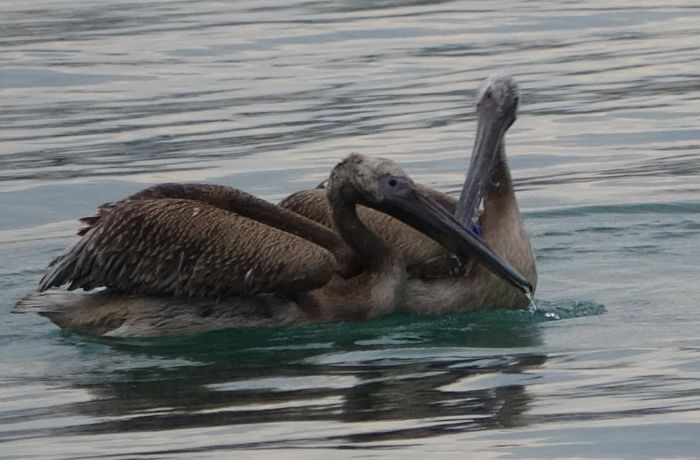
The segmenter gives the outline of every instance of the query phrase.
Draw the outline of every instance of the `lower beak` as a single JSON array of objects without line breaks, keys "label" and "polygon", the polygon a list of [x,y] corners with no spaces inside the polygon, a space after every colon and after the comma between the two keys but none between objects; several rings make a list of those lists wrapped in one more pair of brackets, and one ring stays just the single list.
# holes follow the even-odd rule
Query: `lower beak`
[{"label": "lower beak", "polygon": [[394,195],[386,197],[382,205],[382,210],[389,213],[402,221],[432,238],[449,250],[457,254],[468,254],[473,257],[495,275],[527,294],[533,293],[533,288],[530,282],[514,268],[493,251],[476,235],[457,221],[448,211],[413,186],[399,196]]}]

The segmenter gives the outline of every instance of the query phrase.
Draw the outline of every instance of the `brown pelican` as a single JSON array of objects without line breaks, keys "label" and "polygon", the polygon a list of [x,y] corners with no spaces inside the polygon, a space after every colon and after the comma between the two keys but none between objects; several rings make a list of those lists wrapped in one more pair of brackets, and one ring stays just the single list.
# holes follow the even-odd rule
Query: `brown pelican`
[{"label": "brown pelican", "polygon": [[527,293],[530,284],[458,223],[451,214],[422,194],[394,162],[353,154],[337,165],[331,173],[327,191],[333,224],[343,241],[354,251],[361,266],[359,274],[345,279],[334,274],[344,253],[335,234],[319,224],[234,189],[220,187],[165,185],[148,189],[122,201],[101,207],[95,218],[89,218],[81,240],[51,264],[39,287],[41,291],[71,282],[69,289],[107,287],[96,295],[52,290],[33,294],[19,303],[16,311],[36,310],[64,328],[100,335],[122,336],[180,334],[241,326],[372,318],[392,312],[401,304],[408,282],[402,258],[358,219],[355,206],[359,204],[388,213],[427,234],[458,254],[468,253]]},{"label": "brown pelican", "polygon": [[[519,94],[518,86],[512,77],[505,75],[491,76],[482,86],[477,102],[478,125],[469,170],[458,202],[447,195],[420,185],[423,192],[446,208],[466,227],[479,229],[483,241],[521,273],[535,286],[537,278],[534,253],[520,214],[505,154],[504,134],[516,119]],[[407,284],[406,307],[414,311],[427,313],[495,307],[515,308],[528,306],[529,302],[523,295],[477,264],[460,267],[457,259],[445,252],[444,248],[421,233],[388,215],[372,209],[360,208],[358,212],[363,222],[380,236],[404,258],[408,271],[417,280]],[[319,188],[294,194],[282,201],[280,205],[332,228],[325,188]]]}]

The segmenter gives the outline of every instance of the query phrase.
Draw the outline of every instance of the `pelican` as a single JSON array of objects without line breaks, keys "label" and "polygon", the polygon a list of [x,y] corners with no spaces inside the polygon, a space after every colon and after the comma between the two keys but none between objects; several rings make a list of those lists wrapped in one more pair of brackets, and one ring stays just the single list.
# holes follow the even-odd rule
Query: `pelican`
[{"label": "pelican", "polygon": [[[117,203],[102,206],[95,217],[87,219],[88,227],[80,231],[82,238],[70,249],[51,264],[40,284],[40,291],[19,302],[16,311],[37,311],[63,328],[102,336],[138,336],[184,334],[232,327],[344,320],[365,320],[391,313],[402,303],[408,282],[402,257],[360,221],[355,210],[358,204],[386,212],[432,237],[457,254],[470,254],[526,293],[532,289],[526,280],[463,227],[445,209],[426,197],[394,162],[352,154],[336,166],[330,174],[327,191],[333,224],[343,242],[355,253],[360,265],[358,274],[343,278],[339,260],[347,256],[335,233],[317,223],[232,188],[169,184],[148,189]],[[78,288],[89,289],[107,287],[99,293],[70,292]],[[68,291],[52,289],[70,282]]]},{"label": "pelican", "polygon": [[[537,279],[535,256],[519,210],[505,153],[504,134],[516,119],[519,95],[518,84],[509,75],[496,75],[487,79],[479,91],[477,106],[477,131],[469,169],[458,202],[446,194],[418,185],[422,191],[454,215],[461,224],[471,229],[478,229],[484,242],[525,277],[535,287]],[[469,263],[464,267],[440,245],[415,229],[375,209],[360,208],[358,213],[363,222],[404,258],[408,270],[415,280],[407,284],[406,309],[422,313],[437,313],[468,309],[495,308],[521,308],[529,305],[529,299],[478,264]],[[279,205],[332,228],[333,222],[331,218],[325,188],[320,188],[299,192],[286,198]]]}]

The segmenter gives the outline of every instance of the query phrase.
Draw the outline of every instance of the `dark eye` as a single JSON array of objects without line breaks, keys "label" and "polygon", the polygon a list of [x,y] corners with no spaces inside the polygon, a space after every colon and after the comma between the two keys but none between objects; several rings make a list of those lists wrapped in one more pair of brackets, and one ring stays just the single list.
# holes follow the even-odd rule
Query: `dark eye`
[{"label": "dark eye", "polygon": [[485,96],[487,99],[491,99],[492,97],[492,93],[490,90],[486,92]]},{"label": "dark eye", "polygon": [[395,187],[397,184],[397,183],[396,179],[391,179],[388,181],[388,185],[391,187]]}]

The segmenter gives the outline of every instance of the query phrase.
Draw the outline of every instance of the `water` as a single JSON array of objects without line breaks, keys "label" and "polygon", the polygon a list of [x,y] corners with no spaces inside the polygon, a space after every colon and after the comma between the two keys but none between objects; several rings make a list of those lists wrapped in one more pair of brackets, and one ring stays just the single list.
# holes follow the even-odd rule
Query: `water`
[{"label": "water", "polygon": [[[520,2],[298,1],[213,2],[5,1],[0,9],[0,458],[215,458],[239,455],[249,458],[421,458],[474,456],[478,458],[688,458],[700,453],[700,318],[697,314],[700,218],[699,37],[700,9],[693,1]],[[207,181],[233,185],[271,200],[319,182],[338,159],[351,151],[394,158],[416,179],[457,196],[475,131],[473,103],[478,86],[490,73],[506,70],[516,75],[522,89],[520,118],[508,134],[508,153],[524,215],[539,258],[538,312],[493,312],[432,317],[395,316],[364,324],[345,323],[277,329],[229,331],[192,338],[120,341],[97,340],[61,332],[41,317],[8,313],[15,301],[35,287],[48,261],[72,242],[77,219],[101,204],[161,181]]]}]

